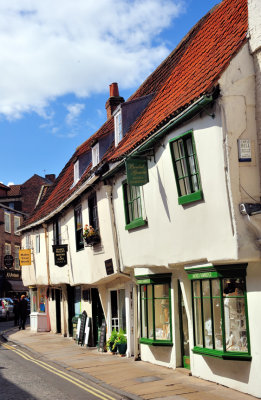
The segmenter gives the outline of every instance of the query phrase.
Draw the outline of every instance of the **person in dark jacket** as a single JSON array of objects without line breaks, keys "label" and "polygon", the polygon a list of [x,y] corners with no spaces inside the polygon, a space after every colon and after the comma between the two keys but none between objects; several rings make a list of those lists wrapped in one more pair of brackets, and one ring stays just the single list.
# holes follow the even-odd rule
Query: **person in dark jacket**
[{"label": "person in dark jacket", "polygon": [[19,299],[15,299],[14,302],[14,306],[13,310],[14,314],[14,326],[20,325],[19,324]]},{"label": "person in dark jacket", "polygon": [[25,325],[27,317],[27,302],[25,298],[25,295],[22,295],[19,304],[19,319],[20,317],[19,331],[22,327],[23,331],[25,329]]}]

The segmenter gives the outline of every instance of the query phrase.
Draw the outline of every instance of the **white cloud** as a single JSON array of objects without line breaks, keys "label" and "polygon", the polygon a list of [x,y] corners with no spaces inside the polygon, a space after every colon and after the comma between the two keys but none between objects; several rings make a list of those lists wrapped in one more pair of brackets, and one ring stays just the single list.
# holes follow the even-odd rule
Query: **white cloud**
[{"label": "white cloud", "polygon": [[71,104],[66,106],[68,113],[66,117],[66,123],[69,125],[71,125],[75,123],[83,110],[84,110],[85,106],[84,104],[77,103],[75,104]]},{"label": "white cloud", "polygon": [[14,182],[8,182],[7,186],[11,186],[14,185]]},{"label": "white cloud", "polygon": [[119,82],[121,88],[129,88],[134,86],[148,74],[169,52],[164,44],[153,45],[153,42],[164,28],[168,27],[174,18],[179,16],[182,11],[182,0],[74,0],[47,0],[43,1],[27,0],[0,1],[0,46],[1,50],[0,65],[1,72],[0,89],[0,113],[8,118],[17,118],[28,112],[36,112],[46,118],[45,109],[52,100],[69,93],[73,93],[80,98],[107,90],[109,84],[115,81]]}]

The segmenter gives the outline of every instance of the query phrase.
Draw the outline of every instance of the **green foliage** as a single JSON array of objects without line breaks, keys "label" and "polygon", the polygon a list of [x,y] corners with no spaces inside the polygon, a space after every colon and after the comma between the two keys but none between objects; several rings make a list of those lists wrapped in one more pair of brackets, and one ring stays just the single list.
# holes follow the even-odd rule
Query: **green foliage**
[{"label": "green foliage", "polygon": [[127,339],[123,330],[121,328],[120,330],[117,334],[117,337],[115,341],[114,342],[113,348],[111,349],[116,349],[114,348],[118,345],[116,344],[125,344],[127,343]]},{"label": "green foliage", "polygon": [[106,343],[106,346],[108,350],[110,347],[113,348],[114,344],[118,337],[118,332],[114,329],[111,333],[110,337],[109,338]]}]

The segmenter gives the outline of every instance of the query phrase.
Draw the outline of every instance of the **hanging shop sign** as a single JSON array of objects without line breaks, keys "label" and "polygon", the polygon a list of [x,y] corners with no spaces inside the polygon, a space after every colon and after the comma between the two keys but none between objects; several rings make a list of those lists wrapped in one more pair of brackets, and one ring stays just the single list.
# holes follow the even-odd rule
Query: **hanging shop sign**
[{"label": "hanging shop sign", "polygon": [[148,170],[147,159],[144,158],[140,159],[130,158],[126,160],[126,164],[127,182],[129,185],[136,186],[140,186],[144,185],[149,182]]},{"label": "hanging shop sign", "polygon": [[24,250],[19,250],[19,256],[20,266],[31,265],[31,249],[22,249]]},{"label": "hanging shop sign", "polygon": [[8,267],[8,269],[13,267],[13,265],[14,259],[12,255],[8,254],[9,255],[5,255],[4,258],[4,264],[7,269]]},{"label": "hanging shop sign", "polygon": [[56,266],[61,267],[65,266],[67,263],[67,257],[68,245],[66,244],[64,245],[53,245],[54,258],[54,262]]}]

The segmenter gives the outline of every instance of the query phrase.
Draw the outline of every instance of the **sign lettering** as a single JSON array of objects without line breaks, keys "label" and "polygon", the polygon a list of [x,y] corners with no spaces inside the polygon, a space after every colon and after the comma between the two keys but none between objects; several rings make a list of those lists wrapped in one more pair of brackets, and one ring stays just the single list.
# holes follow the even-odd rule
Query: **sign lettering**
[{"label": "sign lettering", "polygon": [[149,182],[148,172],[147,159],[139,159],[131,158],[126,160],[126,165],[127,181],[129,185],[136,186],[140,186],[144,185]]},{"label": "sign lettering", "polygon": [[19,257],[20,265],[23,266],[27,265],[31,265],[31,249],[22,249],[24,250],[19,250]]},{"label": "sign lettering", "polygon": [[56,266],[61,267],[65,266],[67,263],[67,255],[68,245],[53,245],[54,258],[54,262]]}]

